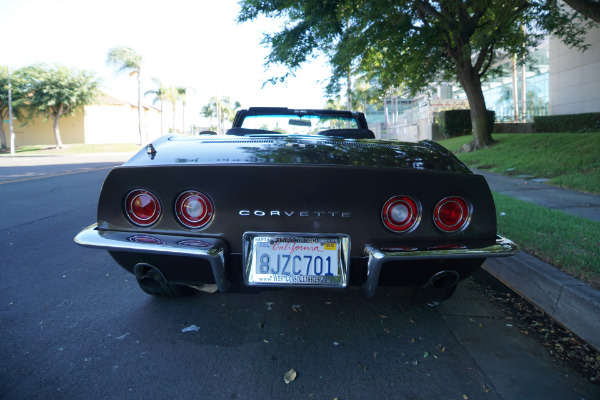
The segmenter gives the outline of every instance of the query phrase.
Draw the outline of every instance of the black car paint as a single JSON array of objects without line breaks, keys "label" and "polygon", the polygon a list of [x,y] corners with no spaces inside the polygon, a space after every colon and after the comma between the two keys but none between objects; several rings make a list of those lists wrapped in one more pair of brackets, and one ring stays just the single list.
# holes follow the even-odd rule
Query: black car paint
[{"label": "black car paint", "polygon": [[[483,246],[494,242],[496,231],[495,211],[491,194],[483,177],[473,174],[461,163],[436,151],[431,145],[299,137],[195,139],[173,136],[153,143],[156,154],[150,158],[143,150],[122,166],[114,169],[106,179],[99,203],[98,214],[99,229],[103,230],[219,238],[227,241],[231,255],[230,280],[238,282],[241,271],[242,236],[247,231],[331,233],[345,233],[351,235],[351,284],[360,284],[364,279],[365,245],[370,243],[429,246],[475,244]],[[178,194],[189,189],[199,190],[210,196],[215,205],[215,214],[210,224],[201,230],[185,228],[177,222],[174,213],[174,201]],[[391,196],[408,193],[422,204],[422,216],[419,226],[411,233],[394,233],[385,228],[380,217],[381,207]],[[460,233],[450,234],[441,232],[434,226],[432,212],[437,202],[450,195],[463,195],[473,206],[474,212],[468,227]],[[152,228],[135,227],[125,216],[123,209],[123,197],[133,188],[143,188],[157,195],[162,204],[163,216]],[[450,266],[442,261],[410,262],[393,268],[397,271],[382,274],[388,283],[392,281],[424,284],[433,272]],[[162,257],[146,256],[144,261],[160,267],[165,262],[171,264],[164,274],[174,282],[185,283],[185,273],[173,271],[175,265],[185,264],[184,258],[175,263]],[[113,254],[114,258],[129,271],[140,260],[130,254]],[[459,266],[454,260],[451,267],[465,277],[481,263],[472,260]]]},{"label": "black car paint", "polygon": [[[151,294],[162,295],[177,289],[176,285],[197,286],[215,283],[222,292],[237,287],[253,290],[244,284],[246,250],[242,238],[249,232],[272,232],[311,235],[315,234],[344,235],[349,238],[350,259],[347,284],[362,285],[367,298],[373,297],[377,286],[396,285],[423,289],[419,292],[433,294],[427,298],[444,299],[452,294],[457,279],[464,279],[482,264],[486,257],[513,255],[519,248],[507,239],[496,236],[496,215],[492,195],[484,178],[473,173],[451,153],[435,142],[404,143],[355,138],[373,136],[362,113],[326,110],[294,110],[274,108],[252,108],[238,112],[230,136],[165,136],[153,142],[123,165],[112,170],[105,180],[99,201],[97,225],[89,227],[78,235],[75,242],[88,247],[106,249],[123,268],[136,275],[142,289]],[[354,118],[359,129],[325,131],[327,135],[303,136],[242,128],[244,116],[281,114],[293,116],[318,115]],[[214,202],[214,214],[208,224],[198,229],[188,228],[177,221],[175,203],[179,194],[188,190],[201,191]],[[405,233],[391,232],[382,221],[382,207],[391,197],[407,194],[417,201],[420,212],[417,227]],[[136,226],[125,215],[125,196],[136,188],[154,193],[161,205],[162,215],[151,227]],[[467,200],[471,212],[465,228],[453,233],[442,232],[434,224],[433,213],[437,203],[450,196],[459,196]],[[185,246],[203,241],[215,244],[200,253]],[[142,283],[150,278],[150,286]]]}]

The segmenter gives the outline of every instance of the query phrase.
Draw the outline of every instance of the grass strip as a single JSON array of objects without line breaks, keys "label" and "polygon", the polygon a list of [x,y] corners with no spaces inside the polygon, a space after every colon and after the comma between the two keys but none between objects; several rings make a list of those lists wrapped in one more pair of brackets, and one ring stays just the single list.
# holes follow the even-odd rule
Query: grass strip
[{"label": "grass strip", "polygon": [[[131,144],[70,144],[65,146],[61,149],[57,149],[53,146],[45,145],[33,145],[21,146],[15,149],[15,155],[22,155],[35,156],[38,155],[58,155],[81,154],[117,152],[126,152],[133,153],[137,151],[141,148],[139,145]],[[2,152],[4,154],[11,154],[8,149]]]},{"label": "grass strip", "polygon": [[567,214],[561,211],[549,209],[497,193],[492,193],[496,204],[499,235],[504,235],[518,243],[524,251],[535,256],[573,276],[582,280],[596,288],[600,288],[600,247],[597,242],[600,237],[600,223]]},{"label": "grass strip", "polygon": [[[600,195],[600,133],[534,133],[532,134],[494,134],[493,138],[498,141],[493,146],[470,153],[462,153],[456,154],[459,159],[471,167],[508,175],[527,175],[537,178],[545,178],[550,179],[549,183],[558,186]],[[473,136],[463,136],[439,142],[451,151],[456,152],[461,145],[471,140]]]}]

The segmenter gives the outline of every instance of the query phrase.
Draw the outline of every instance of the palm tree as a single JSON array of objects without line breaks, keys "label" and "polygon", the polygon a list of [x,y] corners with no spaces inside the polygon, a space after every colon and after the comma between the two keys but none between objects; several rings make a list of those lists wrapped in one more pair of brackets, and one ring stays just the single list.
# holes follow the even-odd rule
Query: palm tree
[{"label": "palm tree", "polygon": [[[204,105],[201,110],[200,114],[206,118],[209,118],[210,129],[212,130],[213,128],[213,118],[215,115],[215,110],[212,106],[212,102],[208,104]],[[216,126],[214,127],[215,131],[216,131]]]},{"label": "palm tree", "polygon": [[145,92],[144,96],[150,95],[154,95],[153,101],[153,105],[160,100],[161,123],[160,121],[161,127],[161,135],[164,135],[163,128],[163,104],[165,99],[166,87],[164,87],[161,81],[155,78],[152,78],[152,81],[159,86],[155,89],[149,90]]},{"label": "palm tree", "polygon": [[172,131],[174,134],[176,131],[175,125],[176,107],[177,103],[180,99],[180,95],[178,89],[175,87],[166,87],[165,90],[164,95],[164,99],[170,103],[171,103],[172,107],[173,120]]},{"label": "palm tree", "polygon": [[144,142],[142,132],[141,109],[141,76],[142,56],[131,48],[123,46],[118,46],[109,50],[106,61],[107,65],[116,66],[117,68],[117,73],[126,72],[131,76],[136,75],[138,86],[138,122],[140,142],[142,146]]},{"label": "palm tree", "polygon": [[183,108],[182,111],[182,133],[186,134],[185,133],[185,115],[186,97],[187,91],[189,88],[180,86],[176,88],[178,95],[179,99],[182,103]]},{"label": "palm tree", "polygon": [[237,110],[241,108],[241,104],[237,101],[233,104],[228,96],[220,98],[216,97],[212,97],[207,105],[202,108],[202,113],[205,117],[209,117],[212,125],[212,117],[216,115],[217,123],[217,134],[224,134],[224,124],[225,120],[229,121],[233,121]]}]

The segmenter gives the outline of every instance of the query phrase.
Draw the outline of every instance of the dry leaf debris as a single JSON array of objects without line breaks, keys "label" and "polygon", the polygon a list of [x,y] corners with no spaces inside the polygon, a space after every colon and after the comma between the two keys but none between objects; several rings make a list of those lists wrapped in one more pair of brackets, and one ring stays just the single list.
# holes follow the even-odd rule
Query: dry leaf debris
[{"label": "dry leaf debris", "polygon": [[288,384],[292,382],[296,379],[297,375],[296,371],[293,369],[289,370],[284,376],[284,381],[287,385]]},{"label": "dry leaf debris", "polygon": [[537,341],[555,358],[569,365],[580,372],[592,382],[600,385],[600,353],[579,338],[573,333],[560,325],[552,318],[520,296],[510,293],[499,292],[488,287],[484,289],[490,300],[498,306],[504,313],[508,321],[507,326],[514,326],[518,328],[520,333],[531,337]]}]

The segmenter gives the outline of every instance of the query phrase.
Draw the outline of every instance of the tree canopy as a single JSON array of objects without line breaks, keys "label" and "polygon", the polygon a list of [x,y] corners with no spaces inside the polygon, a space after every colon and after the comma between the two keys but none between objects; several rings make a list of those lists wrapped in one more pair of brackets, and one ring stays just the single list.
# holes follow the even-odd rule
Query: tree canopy
[{"label": "tree canopy", "polygon": [[17,73],[20,77],[20,86],[19,90],[22,94],[22,109],[29,120],[37,116],[41,116],[48,119],[52,119],[57,149],[63,146],[59,128],[59,119],[66,115],[71,115],[80,110],[86,105],[93,103],[99,94],[99,82],[92,73],[69,68],[62,66],[33,65],[22,69]]},{"label": "tree canopy", "polygon": [[[9,116],[9,105],[8,96],[9,78],[8,67],[4,66],[0,66],[0,150],[8,147],[3,121],[8,120]],[[10,82],[11,84],[12,112],[14,118],[21,118],[20,107],[22,97],[22,93],[19,89],[21,86],[21,74],[17,71],[11,74]]]},{"label": "tree canopy", "polygon": [[414,94],[435,82],[457,80],[464,89],[470,104],[473,135],[472,150],[492,144],[491,134],[488,130],[486,106],[481,87],[482,78],[493,70],[494,62],[499,56],[518,55],[520,60],[544,36],[552,32],[570,46],[583,47],[583,34],[588,27],[553,0],[511,0],[499,1],[477,0],[413,0],[242,0],[238,21],[251,21],[261,15],[282,20],[281,31],[265,35],[263,44],[271,48],[265,64],[280,64],[289,68],[286,76],[272,78],[273,82],[283,80],[317,55],[324,53],[333,69],[327,89],[328,94],[336,95],[349,74],[364,74],[377,79],[384,89],[402,84]]}]

